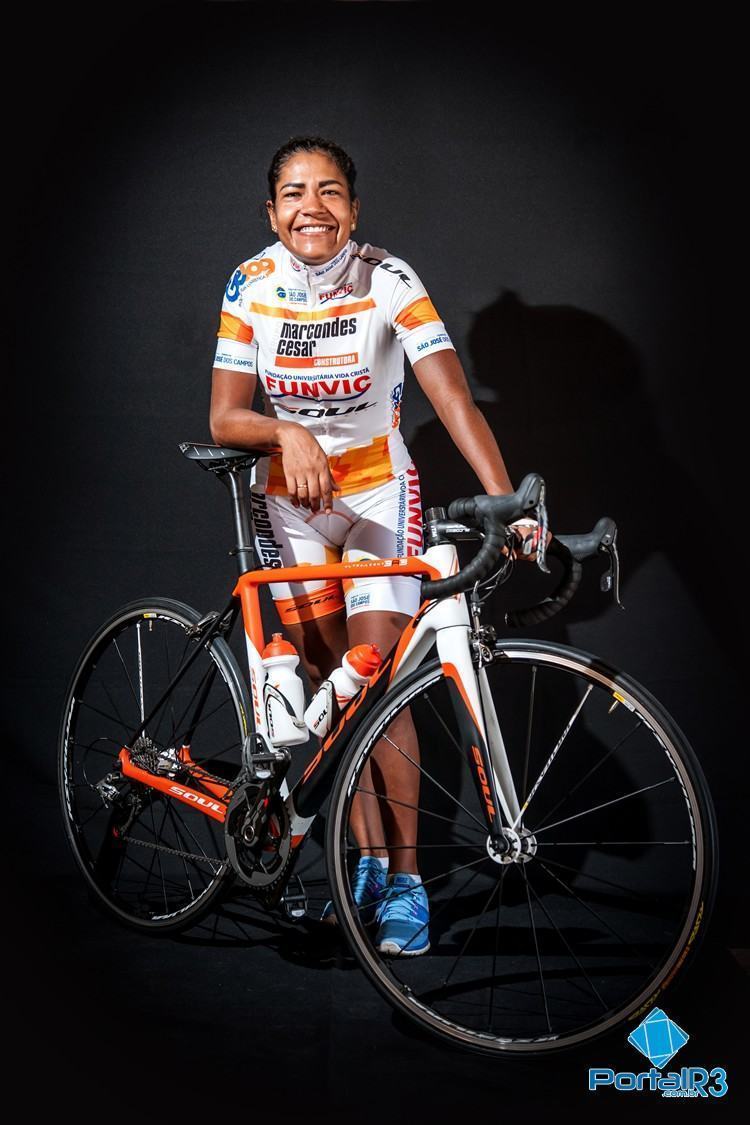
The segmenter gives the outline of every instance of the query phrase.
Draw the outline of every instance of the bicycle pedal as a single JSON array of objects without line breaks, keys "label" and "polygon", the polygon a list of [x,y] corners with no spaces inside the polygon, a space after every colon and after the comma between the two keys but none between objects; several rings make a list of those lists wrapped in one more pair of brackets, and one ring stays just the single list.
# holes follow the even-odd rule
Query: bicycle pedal
[{"label": "bicycle pedal", "polygon": [[298,876],[292,876],[298,888],[295,892],[285,892],[281,900],[281,904],[287,916],[291,921],[296,922],[300,921],[308,916],[308,897],[301,880]]},{"label": "bicycle pedal", "polygon": [[255,732],[247,736],[243,753],[249,776],[254,779],[265,780],[279,771],[282,777],[291,762],[291,756],[288,750],[283,748],[279,749],[269,746],[258,733]]}]

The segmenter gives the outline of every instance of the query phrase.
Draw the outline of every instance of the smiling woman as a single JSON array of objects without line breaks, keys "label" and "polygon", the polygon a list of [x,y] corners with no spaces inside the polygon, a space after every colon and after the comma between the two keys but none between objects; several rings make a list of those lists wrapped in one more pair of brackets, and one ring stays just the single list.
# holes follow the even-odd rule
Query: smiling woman
[{"label": "smiling woman", "polygon": [[305,148],[294,140],[276,153],[269,175],[269,189],[271,197],[266,204],[273,232],[278,233],[282,242],[291,252],[310,264],[328,262],[340,252],[356,227],[360,204],[354,186],[356,172],[353,162],[338,146],[329,143],[326,158],[326,150],[310,147],[321,142],[313,138],[305,141]]},{"label": "smiling woman", "polygon": [[[354,162],[338,145],[318,137],[294,137],[274,155],[269,171],[268,217],[277,241],[234,270],[224,295],[213,376],[210,428],[214,441],[231,447],[280,449],[260,464],[252,492],[256,545],[264,566],[273,567],[402,556],[422,552],[422,523],[419,477],[399,430],[404,383],[404,354],[444,425],[490,495],[514,491],[496,440],[473,400],[451,339],[423,284],[411,266],[382,249],[352,241],[360,213]],[[365,786],[389,796],[387,804],[358,798],[351,817],[361,855],[354,882],[358,904],[378,903],[378,948],[387,954],[415,956],[429,949],[427,898],[417,870],[416,846],[419,787],[419,748],[408,708],[389,727],[407,757],[374,754],[380,779],[365,778]],[[359,579],[345,585],[313,583],[271,586],[276,608],[315,688],[337,666],[348,647],[369,642],[387,653],[419,606],[420,580],[404,577]],[[264,394],[266,413],[251,410],[258,376]],[[516,530],[520,540],[533,531],[526,525]]]}]

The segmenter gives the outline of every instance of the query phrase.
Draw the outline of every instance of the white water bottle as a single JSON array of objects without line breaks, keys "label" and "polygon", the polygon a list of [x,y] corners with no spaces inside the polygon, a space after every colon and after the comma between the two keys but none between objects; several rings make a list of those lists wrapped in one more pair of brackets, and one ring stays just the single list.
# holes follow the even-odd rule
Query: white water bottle
[{"label": "white water bottle", "polygon": [[382,657],[377,646],[373,644],[362,644],[353,647],[344,655],[341,666],[335,669],[319,688],[304,714],[304,721],[308,729],[314,734],[322,738],[329,733],[338,717],[353,697],[377,670],[382,662]]},{"label": "white water bottle", "polygon": [[302,716],[304,709],[304,685],[296,670],[300,659],[295,648],[278,633],[273,633],[271,641],[264,649],[261,655],[266,674],[263,692],[266,719],[271,743],[275,746],[287,746],[307,742],[309,734]]}]

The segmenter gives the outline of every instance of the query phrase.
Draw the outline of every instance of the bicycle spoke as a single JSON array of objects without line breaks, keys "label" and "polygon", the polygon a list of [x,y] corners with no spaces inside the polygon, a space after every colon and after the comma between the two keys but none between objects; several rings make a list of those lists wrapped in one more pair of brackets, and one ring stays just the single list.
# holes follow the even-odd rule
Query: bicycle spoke
[{"label": "bicycle spoke", "polygon": [[487,1031],[491,1032],[493,1024],[494,1003],[497,959],[499,950],[500,924],[500,913],[505,879],[507,875],[507,870],[501,873],[500,882],[500,887],[496,907],[495,939],[493,953],[490,995],[489,1000],[489,1009]]},{"label": "bicycle spoke", "polygon": [[[68,744],[89,753],[97,753],[107,757],[113,761],[113,750],[104,750],[97,747],[93,743],[83,743],[77,740],[70,740]],[[118,753],[122,746],[117,740],[104,737],[100,737],[94,740],[95,742],[102,741],[106,741],[110,742],[116,747]]]},{"label": "bicycle spoke", "polygon": [[[675,782],[675,778],[673,777],[643,787],[613,799],[587,809],[546,826],[540,830],[539,834],[546,832],[563,824],[567,823],[603,809],[633,798],[651,790],[656,789],[666,784],[671,784]],[[533,834],[537,835],[536,829]]]},{"label": "bicycle spoke", "polygon": [[385,794],[379,794],[372,790],[366,789],[360,786],[356,786],[354,791],[374,796],[389,803],[396,804],[422,813],[447,822],[458,828],[464,828],[468,830],[475,830],[472,825],[462,824],[456,823],[452,818],[433,812],[422,807],[404,802],[388,796]]},{"label": "bicycle spoke", "polygon": [[139,699],[134,687],[128,670],[116,639],[115,638],[113,645],[121,664],[131,691],[136,708],[139,708]]},{"label": "bicycle spoke", "polygon": [[390,851],[399,850],[412,850],[416,847],[417,850],[440,848],[483,848],[484,844],[459,841],[455,843],[449,842],[444,844],[430,843],[424,843],[397,845],[385,843],[369,843],[363,846],[347,844],[346,850],[361,852],[366,850],[371,851],[377,849],[386,849]]},{"label": "bicycle spoke", "polygon": [[[208,669],[199,683],[193,692],[192,696],[186,704],[183,710],[179,720],[175,725],[171,733],[170,744],[174,745],[178,740],[182,740],[182,736],[178,737],[178,730],[182,729],[183,722],[188,712],[195,700],[202,692],[208,680],[212,681],[216,671],[216,666],[212,664],[211,668]],[[185,728],[194,732],[200,724],[200,720],[196,722],[196,716],[194,715],[191,721],[185,724]],[[229,700],[225,700],[214,709],[217,711]],[[206,720],[211,717],[211,714],[204,716]]]},{"label": "bicycle spoke", "polygon": [[534,889],[527,872],[526,875],[526,884],[550,924],[585,978],[595,996],[601,1005],[604,1012],[608,1010],[607,1004],[603,999],[570,945],[565,938],[541,899]]},{"label": "bicycle spoke", "polygon": [[544,765],[529,795],[523,804],[512,826],[515,830],[521,821],[525,812],[536,794],[544,778],[573,727],[591,693],[593,686],[589,684],[582,699],[578,704],[553,750]]},{"label": "bicycle spoke", "polygon": [[466,763],[466,755],[463,749],[430,698],[423,692],[422,699],[427,701],[435,716],[438,720],[458,753],[462,763]]},{"label": "bicycle spoke", "polygon": [[[169,803],[173,818],[175,815],[197,850],[201,853],[206,860],[210,862],[220,861],[217,857],[213,857],[208,855],[188,824],[177,810],[177,802],[170,801]],[[209,819],[203,817],[203,814],[199,814],[204,819]]]},{"label": "bicycle spoke", "polygon": [[539,822],[539,827],[543,826],[556,811],[563,804],[611,757],[618,752],[628,739],[638,730],[643,726],[642,720],[638,720],[640,721],[612,748],[573,785],[566,793],[547,813],[541,822]]},{"label": "bicycle spoke", "polygon": [[[168,805],[169,812],[175,834],[177,846],[180,850],[186,850],[180,834],[173,808],[173,802],[169,802]],[[185,876],[186,881],[191,897],[195,897],[186,862],[185,856],[180,856]],[[196,866],[196,874],[200,873],[200,868]]]},{"label": "bicycle spoke", "polygon": [[528,792],[528,775],[530,763],[530,755],[532,736],[534,705],[536,690],[537,665],[532,665],[531,672],[532,670],[529,704],[527,714],[527,721],[524,754],[524,763],[521,790],[525,801]]},{"label": "bicycle spoke", "polygon": [[[173,678],[171,671],[171,664],[169,656],[169,651],[167,631],[163,629],[162,633],[164,641],[164,648],[167,682],[171,683]],[[172,729],[175,729],[176,724],[174,706],[171,696],[169,706],[172,723]],[[185,646],[181,659],[178,663],[178,667],[180,667],[186,651],[188,642],[186,637]]]},{"label": "bicycle spoke", "polygon": [[79,700],[78,703],[80,707],[84,707],[89,710],[101,716],[111,722],[121,725],[126,732],[129,732],[131,728],[129,724],[124,723],[121,719],[105,712],[87,701]]},{"label": "bicycle spoke", "polygon": [[[634,948],[631,943],[627,942],[596,910],[578,896],[570,886],[552,872],[548,870],[545,864],[541,863],[540,865],[547,873],[553,879],[573,898],[582,906],[587,910],[607,929],[612,933],[614,937],[630,950]],[[646,958],[644,958],[649,967],[653,970],[655,966]]]},{"label": "bicycle spoke", "polygon": [[138,669],[139,694],[140,714],[140,721],[143,722],[145,716],[144,701],[143,661],[141,638],[141,622],[138,622],[136,626],[137,655]]},{"label": "bicycle spoke", "polygon": [[525,870],[521,867],[521,872],[526,890],[527,903],[531,927],[539,977],[540,986],[548,1032],[552,1033],[546,990],[539,949],[536,924],[534,918],[528,883]]},{"label": "bicycle spoke", "polygon": [[494,896],[498,891],[501,885],[502,880],[498,878],[497,882],[494,884],[478,918],[455,959],[442,984],[447,987],[453,973],[466,951],[489,906]]},{"label": "bicycle spoke", "polygon": [[415,762],[411,756],[393,742],[387,734],[383,734],[383,740],[388,742],[392,746],[408,761],[431,781],[434,783],[437,788],[447,796],[471,818],[480,828],[483,832],[487,830],[484,824],[461,802],[452,794],[425,769],[422,765]]},{"label": "bicycle spoke", "polygon": [[540,860],[540,864],[545,863],[551,866],[560,868],[582,877],[611,887],[615,889],[627,891],[634,898],[641,899],[645,902],[653,903],[653,895],[636,892],[626,885],[600,876],[596,876],[588,872],[582,872],[578,869],[546,857],[544,861]]},{"label": "bicycle spoke", "polygon": [[641,848],[645,846],[692,846],[692,841],[688,839],[681,840],[589,840],[567,841],[542,841],[539,846],[552,847],[615,847],[632,846]]},{"label": "bicycle spoke", "polygon": [[117,721],[126,731],[132,728],[123,721],[120,710],[117,703],[112,696],[106,679],[102,678],[100,682],[109,703],[112,708],[116,713],[118,717]]}]

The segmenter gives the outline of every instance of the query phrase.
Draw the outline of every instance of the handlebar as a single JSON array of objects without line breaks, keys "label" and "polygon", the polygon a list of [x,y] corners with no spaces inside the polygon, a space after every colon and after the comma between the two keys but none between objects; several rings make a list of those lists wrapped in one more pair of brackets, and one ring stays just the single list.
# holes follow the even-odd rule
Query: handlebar
[{"label": "handlebar", "polygon": [[498,496],[483,495],[455,500],[448,506],[448,521],[441,509],[432,509],[427,514],[428,533],[433,543],[452,541],[470,536],[473,528],[483,534],[484,540],[478,554],[459,572],[446,578],[422,581],[422,596],[426,601],[468,591],[498,569],[498,561],[503,547],[510,549],[513,535],[507,525],[527,515],[533,515],[539,523],[541,535],[537,555],[537,566],[547,574],[546,554],[563,563],[563,574],[551,594],[536,605],[506,613],[506,624],[515,627],[537,624],[551,617],[567,605],[579,586],[583,571],[581,562],[602,552],[609,556],[610,567],[601,580],[602,591],[613,590],[618,605],[622,606],[619,597],[619,563],[616,546],[617,529],[613,519],[602,517],[590,533],[554,536],[546,547],[547,522],[544,481],[539,474],[528,474],[515,492]]}]

